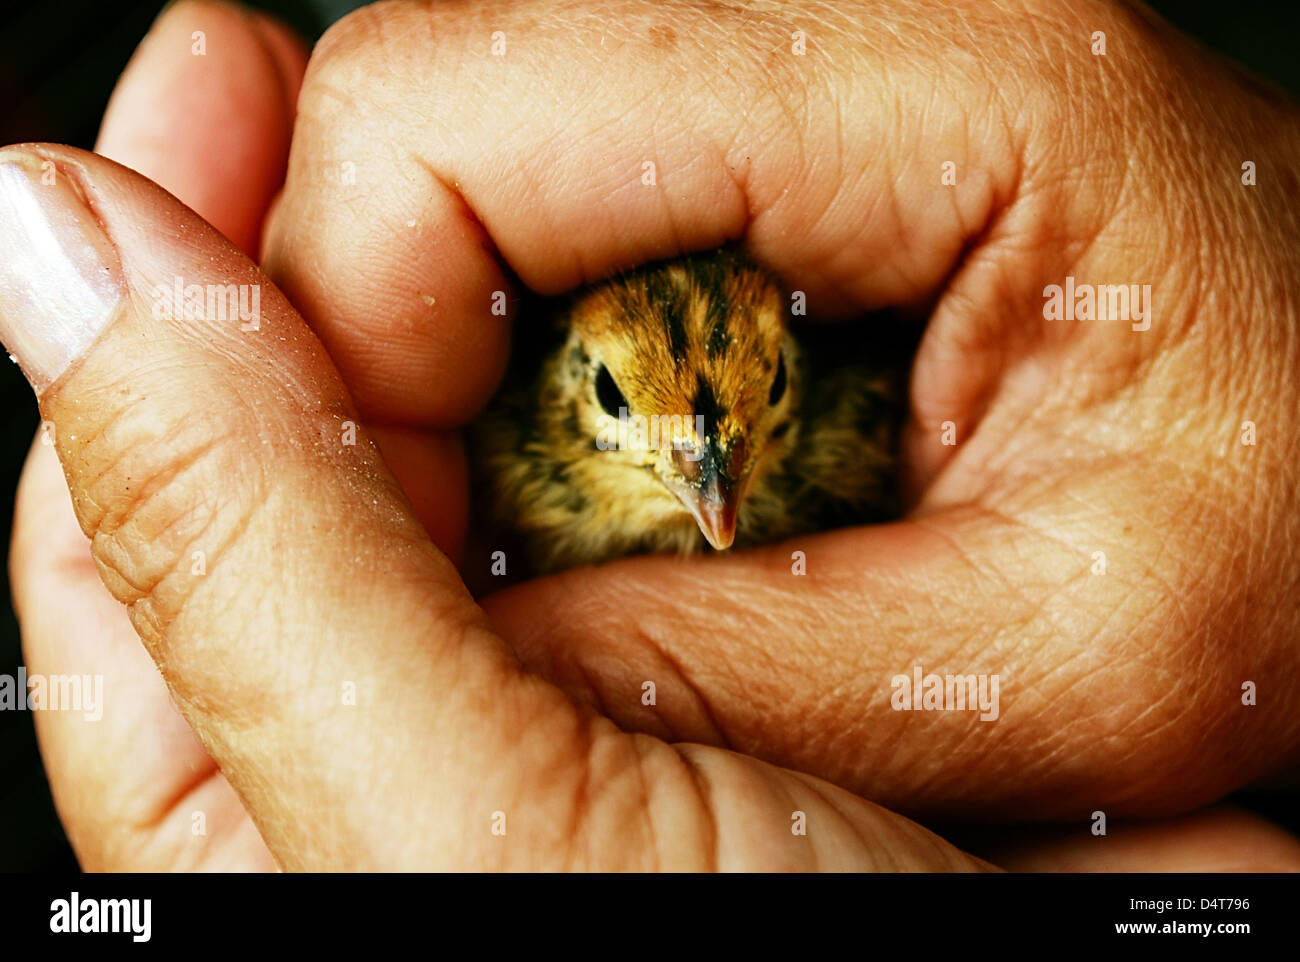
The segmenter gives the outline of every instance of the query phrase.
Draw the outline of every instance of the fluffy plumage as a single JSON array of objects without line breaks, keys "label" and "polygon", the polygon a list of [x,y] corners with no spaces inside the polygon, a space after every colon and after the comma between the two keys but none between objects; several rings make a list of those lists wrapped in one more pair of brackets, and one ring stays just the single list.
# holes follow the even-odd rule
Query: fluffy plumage
[{"label": "fluffy plumage", "polygon": [[[897,512],[893,476],[901,381],[897,356],[871,358],[861,325],[802,330],[797,340],[786,328],[791,299],[772,277],[733,251],[722,251],[645,266],[582,292],[554,314],[549,348],[519,347],[507,383],[472,435],[472,457],[481,512],[494,527],[514,533],[536,571],[545,572],[644,551],[691,551],[774,541],[828,527],[879,520]],[[638,429],[638,418],[661,418],[658,445]],[[617,450],[602,450],[613,439],[624,442]],[[626,431],[616,431],[621,407]]]}]

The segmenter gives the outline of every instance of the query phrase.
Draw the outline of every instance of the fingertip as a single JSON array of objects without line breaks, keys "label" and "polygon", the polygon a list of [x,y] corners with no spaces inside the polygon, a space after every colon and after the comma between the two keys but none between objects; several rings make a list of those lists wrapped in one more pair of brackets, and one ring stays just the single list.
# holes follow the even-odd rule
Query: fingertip
[{"label": "fingertip", "polygon": [[510,327],[518,301],[483,226],[450,185],[417,164],[405,163],[400,171],[385,170],[370,144],[317,157],[288,182],[266,227],[263,262],[266,271],[299,310],[335,360],[359,409],[372,420],[441,430],[459,428],[477,416],[499,384],[509,355]]},{"label": "fingertip", "polygon": [[96,146],[99,153],[143,173],[191,207],[247,253],[255,255],[267,206],[283,181],[298,91],[306,63],[306,49],[290,29],[267,16],[230,3],[182,0],[163,11],[131,59],[111,98]]},{"label": "fingertip", "polygon": [[246,12],[250,25],[279,73],[281,100],[286,107],[291,119],[296,110],[296,105],[309,58],[309,47],[292,28],[269,15],[258,11],[250,10]]}]

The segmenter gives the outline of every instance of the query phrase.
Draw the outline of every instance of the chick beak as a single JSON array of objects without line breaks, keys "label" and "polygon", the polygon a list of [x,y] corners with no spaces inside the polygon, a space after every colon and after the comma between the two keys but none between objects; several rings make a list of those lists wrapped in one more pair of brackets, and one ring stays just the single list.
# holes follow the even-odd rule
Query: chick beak
[{"label": "chick beak", "polygon": [[708,444],[703,457],[698,464],[687,463],[678,455],[678,465],[692,482],[691,486],[678,490],[678,497],[693,516],[707,541],[715,550],[725,550],[731,547],[735,538],[738,508],[744,497],[748,477],[741,476],[745,456],[744,441],[733,443],[724,458],[715,441]]},{"label": "chick beak", "polygon": [[740,486],[730,484],[716,476],[705,487],[692,491],[685,496],[686,505],[693,515],[702,533],[714,549],[727,550],[734,542],[737,510],[740,499]]}]

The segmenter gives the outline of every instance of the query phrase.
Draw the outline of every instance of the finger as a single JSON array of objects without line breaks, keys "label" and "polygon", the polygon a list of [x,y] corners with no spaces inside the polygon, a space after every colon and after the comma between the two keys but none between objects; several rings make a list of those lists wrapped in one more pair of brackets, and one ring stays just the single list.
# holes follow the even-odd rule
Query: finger
[{"label": "finger", "polygon": [[[525,583],[483,600],[493,624],[526,663],[628,729],[726,747],[822,777],[891,808],[925,817],[1086,819],[1093,810],[1148,816],[1186,811],[1260,778],[1294,755],[1294,687],[1289,680],[1287,643],[1267,636],[1249,648],[1219,646],[1235,630],[1233,610],[1180,589],[1182,574],[1168,569],[1167,545],[1186,528],[1169,488],[1151,484],[1160,469],[1131,459],[1112,472],[1071,475],[1071,515],[1060,516],[1058,479],[1018,476],[1016,501],[1002,513],[977,507],[948,509],[898,524],[815,535],[737,555],[684,562],[668,557],[635,558]],[[1247,546],[1234,539],[1192,552],[1210,568],[1202,576],[1227,582],[1245,572]],[[1255,706],[1242,696],[1244,683],[1278,685],[1279,705]],[[963,692],[922,701],[934,677],[945,692],[960,684]],[[1134,538],[1137,516],[1148,535]],[[1110,566],[1099,575],[1097,550]]]},{"label": "finger", "polygon": [[[924,830],[823,782],[719,752],[625,735],[520,668],[429,540],[364,431],[349,445],[339,432],[356,414],[328,357],[278,291],[219,234],[155,185],[102,158],[68,148],[30,145],[0,153],[0,224],[5,225],[0,332],[37,391],[101,579],[121,602],[184,714],[244,802],[279,864],[292,868],[360,866],[829,867],[978,868],[982,866]],[[199,286],[259,289],[259,309],[241,325],[198,308],[167,318],[166,282],[180,273]],[[819,826],[814,834],[790,830],[800,816]]]},{"label": "finger", "polygon": [[60,466],[44,431],[31,450],[18,492],[10,564],[15,610],[21,623],[28,678],[74,677],[84,680],[81,711],[40,711],[33,713],[50,786],[62,823],[84,871],[269,870],[275,867],[237,797],[171,701],[155,666],[142,647],[124,608],[105,590],[73,512]]},{"label": "finger", "polygon": [[184,201],[250,256],[257,255],[264,215],[283,182],[298,92],[306,65],[306,48],[290,29],[268,17],[231,3],[182,0],[163,11],[130,61],[111,97],[96,147],[98,153],[136,169]]},{"label": "finger", "polygon": [[[267,16],[231,3],[184,0],[165,9],[128,65],[110,101],[95,151],[145,174],[191,207],[250,256],[256,256],[266,216],[284,180],[297,98],[307,60],[304,44],[288,27]],[[463,537],[466,494],[462,478],[450,469],[428,474],[429,463],[458,458],[458,441],[397,429],[377,436],[390,466],[415,504],[436,544],[457,558]]]},{"label": "finger", "polygon": [[[94,722],[77,713],[41,712],[35,717],[51,788],[64,825],[85,869],[126,869],[198,867],[271,867],[270,858],[233,792],[173,704],[155,667],[141,648],[124,610],[102,586],[75,516],[51,443],[34,444],[16,505],[11,564],[15,603],[23,622],[28,669],[48,676],[69,665],[102,682],[111,710]],[[269,173],[285,166],[294,99],[306,60],[302,45],[285,26],[237,6],[183,1],[165,9],[128,65],[111,100],[97,150],[169,186],[206,218],[246,247],[261,231]],[[274,74],[271,97],[249,85]],[[204,55],[194,54],[195,31],[203,35]],[[220,150],[205,136],[220,131]],[[238,110],[240,99],[251,101],[252,109]]]},{"label": "finger", "polygon": [[[1300,751],[1288,644],[1274,630],[1242,633],[1251,609],[1233,585],[1267,590],[1289,625],[1295,619],[1289,593],[1279,590],[1275,558],[1286,555],[1296,513],[1289,489],[1265,515],[1234,494],[1289,474],[1296,446],[1289,432],[1260,462],[1222,455],[1234,427],[1227,409],[1268,407],[1295,393],[1268,345],[1282,334],[1248,314],[1225,328],[1225,343],[1210,348],[1193,335],[1199,319],[1180,292],[1171,292],[1164,326],[1140,336],[1101,325],[1043,328],[1042,275],[1159,277],[1171,271],[1149,229],[1167,208],[1137,193],[1118,205],[1109,166],[1118,162],[1136,184],[1159,180],[1158,164],[1120,152],[1098,159],[1099,171],[1048,174],[1028,147],[1019,171],[1037,187],[1012,202],[944,289],[913,371],[913,449],[920,431],[931,453],[941,446],[939,424],[950,416],[961,439],[949,470],[929,455],[915,456],[929,485],[915,517],[894,526],[804,538],[743,556],[682,563],[674,559],[640,559],[519,587],[484,603],[496,625],[526,661],[625,725],[665,736],[723,744],[824,777],[904,811],[1081,818],[1098,806],[1145,814],[1185,811],[1276,769]],[[892,680],[919,667],[925,675],[1001,678],[1003,712],[986,723],[967,711],[894,711]],[[1205,398],[1199,387],[1224,353],[1258,359],[1225,397]],[[1243,685],[1266,674],[1281,698],[1264,712],[1242,702]],[[1120,229],[1082,228],[1074,210],[1109,211],[1124,210]],[[1238,209],[1232,219],[1196,227],[1228,242],[1235,227],[1257,215]],[[1276,254],[1273,244],[1259,272],[1275,284],[1295,268]],[[650,679],[658,684],[658,704],[644,705],[641,686]],[[1059,218],[1039,206],[1046,196],[1062,208]],[[909,161],[893,171],[901,179],[919,168]],[[1247,282],[1236,276],[1207,300]],[[1094,242],[1086,257],[1077,253],[1080,236]]]},{"label": "finger", "polygon": [[[555,9],[377,4],[344,18],[318,44],[304,87],[294,153],[282,203],[268,234],[267,267],[327,343],[364,412],[440,426],[469,418],[495,385],[505,346],[504,319],[490,313],[494,291],[505,289],[497,255],[532,289],[553,294],[621,267],[741,238],[755,255],[807,294],[815,313],[831,314],[926,298],[951,270],[962,249],[1011,195],[1019,154],[1013,128],[956,97],[935,97],[936,77],[902,47],[888,7],[869,23],[803,22],[784,10],[759,18],[729,7],[677,6],[670,21],[650,8],[608,2],[579,18]],[[968,174],[967,189],[947,192],[923,157],[949,158]],[[932,36],[936,63],[962,57],[942,15]],[[806,55],[795,52],[790,35],[802,26],[811,30]],[[896,117],[923,115],[927,123],[898,125]],[[551,80],[559,56],[566,65],[563,82]]]},{"label": "finger", "polygon": [[966,845],[1002,867],[1019,872],[1175,872],[1179,873],[1300,872],[1300,839],[1256,814],[1233,805],[1218,805],[1188,815],[1151,822],[1120,822],[1108,824],[1104,836],[1075,828],[1050,827],[967,833]]},{"label": "finger", "polygon": [[[41,261],[6,260],[20,285],[62,269],[56,289],[66,292],[52,315],[35,295],[15,301],[13,279],[5,284],[5,338],[41,395],[100,575],[130,615],[187,719],[261,820],[283,823],[273,837],[283,845],[288,824],[321,802],[324,787],[338,777],[365,794],[404,761],[367,751],[359,718],[378,732],[411,697],[425,705],[416,714],[430,716],[427,653],[459,641],[477,616],[448,563],[430,546],[364,432],[345,440],[344,425],[358,420],[327,358],[277,292],[213,230],[155,186],[104,160],[70,149],[44,147],[39,154],[7,152],[2,171],[7,223],[28,233],[4,238],[6,252],[35,246],[46,253]],[[154,308],[175,276],[201,286],[230,283],[261,291],[258,324],[169,321]],[[309,780],[269,785],[266,767],[282,768],[289,758],[313,773]],[[330,709],[354,685],[368,707],[354,714]],[[244,739],[249,713],[256,705],[263,738]],[[315,597],[319,620],[283,606]],[[295,858],[320,842],[314,829],[300,836]],[[273,675],[285,693],[263,705]],[[311,728],[314,760],[298,751]],[[53,184],[40,181],[44,163],[54,164]],[[501,657],[488,652],[486,671],[500,670]],[[238,596],[239,619],[229,619],[229,599]],[[285,539],[295,530],[301,539],[301,555]],[[377,766],[354,783],[346,772]],[[439,711],[459,699],[438,698]]]}]

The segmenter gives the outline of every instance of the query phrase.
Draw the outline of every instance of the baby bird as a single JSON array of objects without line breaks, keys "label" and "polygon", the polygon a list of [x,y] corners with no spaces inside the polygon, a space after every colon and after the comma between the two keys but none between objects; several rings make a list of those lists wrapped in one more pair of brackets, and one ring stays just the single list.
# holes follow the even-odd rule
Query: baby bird
[{"label": "baby bird", "polygon": [[902,373],[896,357],[870,357],[861,324],[791,334],[784,322],[792,301],[774,278],[735,251],[724,250],[641,267],[580,293],[552,317],[555,346],[542,354],[518,345],[507,384],[472,432],[471,454],[481,512],[491,527],[512,532],[538,574],[640,552],[718,550],[779,540],[829,527],[886,519],[897,514],[894,478]]}]

